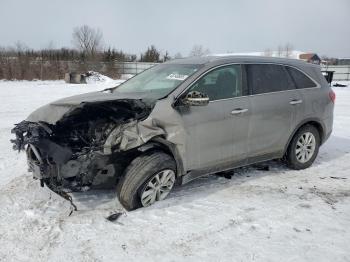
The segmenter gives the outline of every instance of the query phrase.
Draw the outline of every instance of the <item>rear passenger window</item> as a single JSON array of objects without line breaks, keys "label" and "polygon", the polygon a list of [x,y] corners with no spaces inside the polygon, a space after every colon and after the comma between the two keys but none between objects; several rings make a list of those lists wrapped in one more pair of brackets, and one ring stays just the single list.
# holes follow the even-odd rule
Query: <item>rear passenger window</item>
[{"label": "rear passenger window", "polygon": [[295,82],[298,89],[305,88],[309,88],[318,86],[312,81],[312,80],[303,73],[300,71],[296,69],[290,67],[286,67],[288,72],[289,72],[294,81]]},{"label": "rear passenger window", "polygon": [[294,83],[283,66],[279,65],[269,64],[251,64],[247,66],[247,76],[249,85],[252,90],[253,94],[259,94],[273,92],[283,91],[288,90],[295,89]]}]

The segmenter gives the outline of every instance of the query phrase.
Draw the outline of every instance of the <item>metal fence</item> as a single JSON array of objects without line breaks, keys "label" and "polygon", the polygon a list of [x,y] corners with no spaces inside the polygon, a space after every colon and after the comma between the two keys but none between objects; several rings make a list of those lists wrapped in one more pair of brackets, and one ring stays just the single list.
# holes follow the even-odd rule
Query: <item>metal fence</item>
[{"label": "metal fence", "polygon": [[113,78],[119,77],[122,75],[128,74],[135,75],[140,73],[149,68],[160,63],[138,62],[103,62],[89,61],[85,62],[71,61],[61,61],[62,66],[61,67],[65,69],[65,72],[71,72],[84,73],[88,71],[94,71],[99,72]]},{"label": "metal fence", "polygon": [[328,66],[321,66],[322,70],[333,71],[334,71],[333,80],[338,81],[350,81],[350,65],[330,65]]},{"label": "metal fence", "polygon": [[[118,70],[119,74],[130,74],[134,75],[139,73],[145,70],[158,64],[160,63],[139,62],[115,62],[115,67],[119,69]],[[334,71],[333,80],[340,81],[350,81],[350,65],[333,65],[331,66],[321,66],[322,70],[333,71]]]},{"label": "metal fence", "polygon": [[116,62],[115,64],[119,71],[119,74],[130,74],[134,75],[140,73],[145,70],[158,64],[159,63],[141,62]]}]

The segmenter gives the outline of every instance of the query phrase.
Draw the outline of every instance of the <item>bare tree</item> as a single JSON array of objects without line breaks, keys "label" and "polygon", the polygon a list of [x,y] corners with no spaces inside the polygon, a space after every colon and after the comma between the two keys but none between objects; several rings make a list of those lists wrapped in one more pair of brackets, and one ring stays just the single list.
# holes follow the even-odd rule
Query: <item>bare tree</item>
[{"label": "bare tree", "polygon": [[153,45],[152,45],[142,54],[141,55],[140,61],[143,62],[160,62],[160,51]]},{"label": "bare tree", "polygon": [[26,45],[26,44],[20,41],[17,41],[15,44],[15,50],[17,54],[17,58],[15,62],[15,66],[14,70],[16,77],[18,77],[20,79],[27,79],[28,77],[29,66],[30,60],[27,54],[26,54],[29,50],[29,49]]},{"label": "bare tree", "polygon": [[290,43],[286,43],[284,50],[285,48],[285,57],[288,57],[286,58],[290,57],[292,53],[293,47]]},{"label": "bare tree", "polygon": [[204,49],[202,45],[194,45],[189,55],[191,57],[198,57],[202,56],[207,55],[211,52],[210,51],[209,49]]},{"label": "bare tree", "polygon": [[85,25],[78,27],[74,28],[72,36],[72,41],[75,47],[77,48],[88,55],[94,56],[98,50],[99,51],[102,47],[102,43],[103,35],[102,31],[98,28],[96,29],[92,28],[87,25]]},{"label": "bare tree", "polygon": [[15,44],[15,49],[17,53],[22,53],[28,50],[29,49],[25,43],[21,41],[17,41]]},{"label": "bare tree", "polygon": [[280,45],[279,44],[277,51],[277,55],[278,57],[282,57],[283,55],[283,47]]},{"label": "bare tree", "polygon": [[177,52],[174,56],[175,59],[179,59],[182,58],[182,54],[179,52]]},{"label": "bare tree", "polygon": [[168,51],[166,51],[163,57],[163,62],[165,62],[169,60],[171,60],[171,56],[170,56]]},{"label": "bare tree", "polygon": [[264,52],[264,56],[269,57],[271,57],[273,54],[272,50],[268,48],[268,50],[267,48]]},{"label": "bare tree", "polygon": [[46,50],[54,50],[55,49],[55,45],[54,41],[50,40],[47,44],[45,48],[43,49]]}]

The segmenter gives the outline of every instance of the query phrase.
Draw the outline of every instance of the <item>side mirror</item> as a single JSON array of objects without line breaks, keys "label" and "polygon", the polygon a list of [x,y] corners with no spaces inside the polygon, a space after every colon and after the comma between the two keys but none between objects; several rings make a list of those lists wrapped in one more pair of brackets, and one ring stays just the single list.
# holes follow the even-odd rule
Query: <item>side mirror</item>
[{"label": "side mirror", "polygon": [[183,104],[191,106],[204,106],[208,105],[209,101],[209,97],[205,94],[197,91],[193,91],[189,92],[183,100],[182,99]]}]

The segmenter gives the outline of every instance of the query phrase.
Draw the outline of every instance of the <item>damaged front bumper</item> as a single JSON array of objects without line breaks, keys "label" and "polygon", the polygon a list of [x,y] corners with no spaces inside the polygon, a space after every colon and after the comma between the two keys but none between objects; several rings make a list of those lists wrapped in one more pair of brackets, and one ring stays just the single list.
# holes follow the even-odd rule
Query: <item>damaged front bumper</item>
[{"label": "damaged front bumper", "polygon": [[184,168],[184,137],[181,119],[176,111],[170,106],[169,101],[145,102],[140,99],[131,99],[123,98],[114,100],[110,98],[106,100],[104,95],[94,93],[87,96],[78,96],[54,102],[36,110],[25,120],[16,125],[12,132],[16,134],[16,139],[12,140],[13,148],[18,151],[25,150],[27,155],[29,171],[33,173],[34,178],[40,180],[42,185],[45,184],[55,192],[64,192],[61,190],[78,191],[84,191],[92,187],[103,188],[114,187],[125,169],[135,157],[145,151],[153,143],[145,144],[152,140],[163,139],[164,141],[156,143],[164,145],[176,158],[178,173],[182,175]]},{"label": "damaged front bumper", "polygon": [[95,185],[96,187],[109,178],[110,182],[114,180],[115,170],[116,172],[114,165],[110,163],[110,157],[105,155],[91,154],[88,156],[83,156],[60,163],[53,162],[51,157],[43,158],[40,148],[39,148],[32,144],[28,144],[26,148],[28,171],[32,173],[34,179],[39,179],[42,186],[45,184],[55,192],[64,190],[69,191],[84,191]]},{"label": "damaged front bumper", "polygon": [[[16,134],[16,139],[12,140],[14,150],[26,150],[29,171],[33,173],[33,177],[40,180],[42,185],[46,184],[56,192],[64,188],[73,191],[84,191],[91,187],[99,187],[114,186],[123,169],[139,146],[144,144],[153,137],[164,134],[162,128],[144,125],[137,118],[148,115],[146,108],[143,114],[139,113],[131,118],[124,106],[120,111],[125,114],[119,114],[120,120],[115,114],[116,109],[108,111],[103,106],[84,104],[77,108],[81,111],[74,111],[55,124],[49,124],[41,121],[37,122],[23,121],[16,125],[12,132]],[[95,109],[105,109],[104,115]],[[91,113],[90,118],[85,117],[87,113]]]},{"label": "damaged front bumper", "polygon": [[57,166],[55,165],[51,165],[48,163],[44,163],[47,162],[43,160],[39,152],[39,149],[34,146],[35,145],[29,144],[26,150],[27,157],[28,171],[33,173],[33,178],[42,180],[50,178],[52,176],[57,177],[58,171]]},{"label": "damaged front bumper", "polygon": [[[42,187],[45,183],[50,188],[56,192],[66,189],[72,191],[79,191],[86,190],[92,186],[102,184],[107,181],[115,180],[116,166],[119,165],[114,163],[118,157],[112,152],[108,154],[103,153],[103,147],[99,150],[93,147],[87,148],[82,148],[81,151],[74,151],[69,147],[60,145],[54,141],[54,132],[52,128],[43,123],[35,123],[24,121],[16,125],[12,132],[16,134],[16,139],[11,140],[14,149],[20,151],[25,149],[27,157],[28,171],[33,172],[33,179],[40,179]],[[119,158],[124,156],[119,154]]]}]

